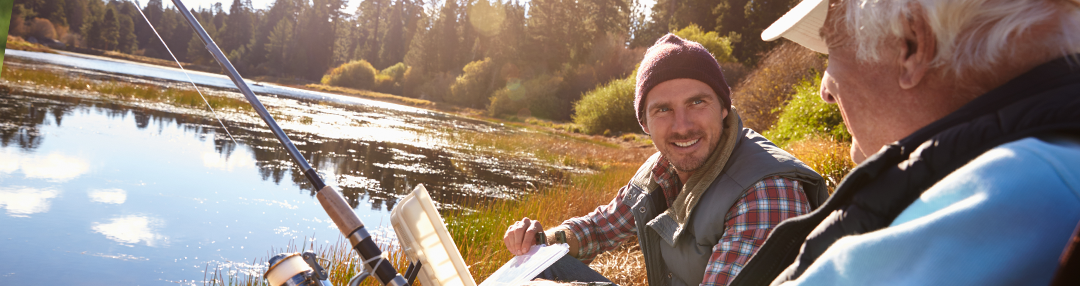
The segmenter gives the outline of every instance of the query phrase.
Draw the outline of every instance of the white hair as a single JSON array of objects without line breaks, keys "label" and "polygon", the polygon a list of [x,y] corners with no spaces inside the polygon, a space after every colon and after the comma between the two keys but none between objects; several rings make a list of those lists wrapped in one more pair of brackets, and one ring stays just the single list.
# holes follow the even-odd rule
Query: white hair
[{"label": "white hair", "polygon": [[[865,61],[880,62],[879,46],[888,36],[903,37],[903,25],[917,13],[922,12],[937,41],[936,54],[932,62],[933,67],[943,67],[959,78],[967,71],[987,71],[1016,52],[1016,45],[1036,45],[1041,51],[1060,52],[1063,57],[1080,52],[1080,0],[846,0],[843,7],[845,24],[837,27],[848,31],[857,47],[857,59]],[[1017,43],[1016,39],[1035,26],[1049,24],[1055,29],[1052,34],[1031,41],[1025,38],[1025,42]]]}]

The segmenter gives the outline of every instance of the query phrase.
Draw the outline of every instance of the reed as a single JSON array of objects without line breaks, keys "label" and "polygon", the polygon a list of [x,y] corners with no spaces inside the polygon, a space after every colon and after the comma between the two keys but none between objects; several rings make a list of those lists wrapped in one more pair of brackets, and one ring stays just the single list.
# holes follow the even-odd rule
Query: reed
[{"label": "reed", "polygon": [[[133,99],[167,103],[192,108],[204,108],[207,103],[216,110],[226,109],[253,112],[249,104],[243,99],[212,94],[205,90],[201,97],[196,90],[167,87],[163,87],[158,85],[134,83],[108,79],[100,80],[87,78],[80,76],[71,76],[54,70],[33,68],[26,68],[9,65],[5,65],[2,72],[3,80],[25,84],[78,91],[90,91],[88,94],[110,99]],[[204,96],[207,102],[202,101]]]}]

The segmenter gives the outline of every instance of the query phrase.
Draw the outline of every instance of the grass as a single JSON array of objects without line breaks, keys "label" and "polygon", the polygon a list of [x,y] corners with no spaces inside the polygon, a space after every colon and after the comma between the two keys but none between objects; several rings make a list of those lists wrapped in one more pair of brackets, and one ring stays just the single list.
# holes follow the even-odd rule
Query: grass
[{"label": "grass", "polygon": [[[638,166],[625,164],[611,167],[603,172],[572,177],[568,184],[540,190],[536,193],[524,197],[516,201],[499,201],[483,207],[474,212],[455,214],[444,214],[448,229],[468,265],[472,274],[477,281],[483,281],[513,256],[503,246],[502,237],[507,227],[514,222],[526,217],[540,221],[545,228],[555,227],[567,218],[588,214],[598,206],[609,203],[618,191],[634,173]],[[644,267],[628,267],[627,262],[635,261],[643,266],[640,250],[636,248],[636,238],[631,240],[620,249],[603,254],[594,261],[591,266],[620,285],[644,285]]]},{"label": "grass", "polygon": [[38,52],[51,53],[57,53],[49,48],[43,45],[39,44],[30,43],[26,41],[22,38],[17,36],[8,35],[6,39],[6,49],[19,50]]},{"label": "grass", "polygon": [[835,187],[847,174],[855,165],[850,158],[850,143],[837,141],[830,138],[816,136],[804,140],[791,143],[785,149],[794,156],[798,158],[825,178],[827,184],[831,195]]},{"label": "grass", "polygon": [[332,92],[352,96],[396,103],[418,107],[431,108],[436,107],[435,103],[427,100],[411,98],[407,97],[372,91],[356,89],[320,84],[308,84],[303,87],[319,91]]},{"label": "grass", "polygon": [[[530,155],[540,160],[572,167],[583,168],[600,171],[604,171],[613,166],[626,165],[639,165],[646,158],[655,152],[655,148],[629,148],[620,146],[606,140],[597,140],[584,136],[576,136],[563,133],[532,129],[527,131],[514,132],[509,134],[493,134],[446,130],[450,140],[463,143],[467,146],[471,146],[476,151],[493,151],[513,154]],[[635,136],[627,136],[623,140],[632,144],[642,142]]]},{"label": "grass", "polygon": [[[169,103],[180,106],[200,109],[206,107],[206,103],[196,90],[165,87],[156,85],[125,82],[113,80],[97,80],[85,78],[81,76],[69,76],[53,70],[17,67],[10,65],[4,65],[1,78],[6,81],[27,84],[32,84],[41,87],[93,92],[98,96],[113,99],[134,99],[148,101]],[[215,111],[230,110],[253,111],[250,105],[243,99],[213,95],[204,93],[206,100]]]}]

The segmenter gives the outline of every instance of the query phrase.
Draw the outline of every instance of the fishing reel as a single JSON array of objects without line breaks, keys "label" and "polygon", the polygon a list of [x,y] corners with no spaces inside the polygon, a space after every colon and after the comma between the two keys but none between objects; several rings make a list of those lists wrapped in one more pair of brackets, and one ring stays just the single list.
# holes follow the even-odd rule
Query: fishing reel
[{"label": "fishing reel", "polygon": [[[317,257],[315,253],[311,251],[307,251],[303,253],[284,253],[273,256],[268,262],[270,266],[264,275],[271,286],[333,286],[328,280],[328,273],[317,261]],[[405,274],[408,284],[403,286],[412,285],[422,264],[418,261],[410,264]],[[372,271],[363,271],[351,279],[348,285],[355,286],[372,275]]]},{"label": "fishing reel", "polygon": [[264,276],[272,286],[332,286],[328,279],[328,274],[317,262],[315,253],[311,251],[301,253],[284,253],[273,256],[269,261],[269,267]]}]

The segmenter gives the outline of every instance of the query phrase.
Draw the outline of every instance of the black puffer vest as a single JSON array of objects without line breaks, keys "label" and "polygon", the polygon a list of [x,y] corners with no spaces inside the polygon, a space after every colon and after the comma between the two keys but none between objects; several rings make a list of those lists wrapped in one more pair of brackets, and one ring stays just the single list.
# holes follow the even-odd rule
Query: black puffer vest
[{"label": "black puffer vest", "polygon": [[928,188],[950,173],[987,151],[1002,144],[1029,137],[1059,134],[1080,135],[1080,64],[1072,64],[1064,58],[1044,64],[977,98],[945,117],[888,146],[857,167],[842,181],[831,198],[820,208],[806,215],[787,220],[775,228],[764,244],[729,285],[768,285],[796,279],[827,249],[836,241],[844,236],[863,234],[887,227],[893,220]]}]

